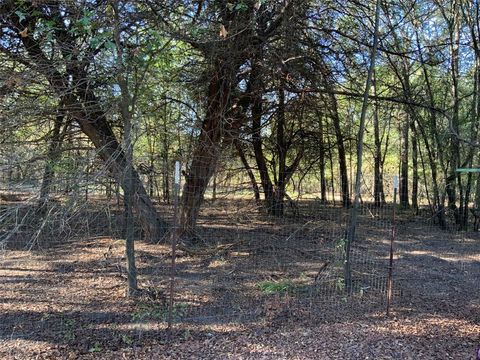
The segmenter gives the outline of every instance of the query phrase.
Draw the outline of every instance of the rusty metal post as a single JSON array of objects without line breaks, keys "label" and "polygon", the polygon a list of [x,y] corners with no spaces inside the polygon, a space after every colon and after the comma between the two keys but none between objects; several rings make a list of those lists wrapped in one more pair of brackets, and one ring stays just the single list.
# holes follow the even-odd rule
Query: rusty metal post
[{"label": "rusty metal post", "polygon": [[396,175],[394,178],[394,196],[393,200],[392,221],[391,233],[390,244],[390,253],[388,273],[387,284],[387,298],[386,315],[389,316],[393,297],[393,265],[394,243],[396,235],[396,206],[398,186],[398,178]]}]

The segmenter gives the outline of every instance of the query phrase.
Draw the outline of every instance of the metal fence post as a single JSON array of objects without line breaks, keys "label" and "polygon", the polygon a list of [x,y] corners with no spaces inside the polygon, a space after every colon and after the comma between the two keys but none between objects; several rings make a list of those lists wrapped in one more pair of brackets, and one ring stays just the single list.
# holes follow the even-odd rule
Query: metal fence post
[{"label": "metal fence post", "polygon": [[178,232],[178,215],[179,201],[180,183],[181,163],[178,161],[176,161],[175,166],[174,189],[174,207],[173,222],[171,238],[171,247],[172,251],[171,256],[170,293],[169,303],[168,310],[168,335],[170,339],[173,325],[174,299],[175,287],[176,265],[176,251]]},{"label": "metal fence post", "polygon": [[396,205],[398,186],[398,178],[396,175],[393,180],[394,184],[394,196],[393,200],[392,221],[391,233],[390,244],[390,253],[388,273],[387,286],[387,300],[386,315],[388,316],[390,315],[390,311],[393,295],[393,263],[394,243],[396,235]]}]

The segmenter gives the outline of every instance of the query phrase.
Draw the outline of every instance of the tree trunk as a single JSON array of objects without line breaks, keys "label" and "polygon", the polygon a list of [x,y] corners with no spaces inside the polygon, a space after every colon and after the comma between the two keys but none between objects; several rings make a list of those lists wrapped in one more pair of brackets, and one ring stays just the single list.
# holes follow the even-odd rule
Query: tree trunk
[{"label": "tree trunk", "polygon": [[[380,206],[385,203],[385,198],[383,182],[382,163],[382,153],[381,146],[382,144],[380,136],[379,122],[378,109],[378,104],[376,100],[374,103],[374,114],[373,118],[374,122],[374,163],[374,202],[376,207]],[[373,83],[373,92],[376,97],[376,78],[374,72]]]},{"label": "tree trunk", "polygon": [[120,16],[118,6],[115,2],[113,6],[114,11],[115,25],[114,38],[116,46],[116,62],[118,69],[117,78],[121,93],[121,100],[119,103],[120,110],[122,117],[124,134],[123,138],[124,144],[125,171],[123,180],[124,186],[125,226],[125,253],[127,261],[128,296],[136,296],[138,291],[137,280],[137,271],[135,259],[134,218],[133,208],[134,198],[133,165],[132,119],[132,109],[134,105],[129,91],[126,72],[123,59],[124,57],[122,44],[120,38]]},{"label": "tree trunk", "polygon": [[411,130],[412,152],[412,190],[411,197],[412,207],[418,214],[418,184],[419,180],[418,167],[418,145],[417,138],[418,134],[417,134],[415,125],[414,121],[411,121]]},{"label": "tree trunk", "polygon": [[61,132],[61,128],[64,123],[64,119],[65,117],[63,111],[59,109],[55,119],[54,127],[48,150],[47,157],[40,191],[39,200],[39,205],[42,206],[48,199],[49,194],[51,189],[51,185],[54,177],[54,166],[55,162],[59,159],[60,155],[60,150],[63,139],[63,136],[66,131],[66,124],[63,132]]},{"label": "tree trunk", "polygon": [[[427,152],[430,167],[432,174],[432,181],[434,196],[434,208],[436,217],[438,218],[439,224],[442,229],[446,229],[446,223],[444,206],[443,195],[441,198],[438,183],[437,163],[440,164],[441,169],[445,168],[444,162],[443,147],[437,128],[437,115],[434,109],[435,107],[435,100],[426,64],[423,58],[423,50],[420,43],[418,32],[415,30],[415,35],[417,48],[425,81],[429,102],[431,108],[429,112],[429,121],[428,125],[430,132],[432,135],[432,143],[429,142],[429,139],[419,117],[416,117],[416,122],[424,141]],[[436,147],[438,156],[437,157],[433,154]]]},{"label": "tree trunk", "polygon": [[343,134],[341,129],[340,118],[338,112],[337,99],[336,101],[335,95],[332,93],[328,95],[329,99],[329,104],[328,104],[330,111],[334,128],[335,135],[338,154],[339,166],[341,185],[341,189],[342,205],[345,207],[349,207],[351,204],[350,192],[349,191],[348,174],[346,158],[346,154],[344,144],[344,139]]},{"label": "tree trunk", "polygon": [[329,158],[330,172],[330,177],[331,177],[330,181],[331,187],[332,201],[333,205],[336,205],[335,194],[335,180],[334,182],[335,176],[334,165],[333,160],[332,147],[331,143],[330,136],[327,136],[327,145]]},{"label": "tree trunk", "polygon": [[254,195],[255,201],[258,203],[260,200],[260,193],[255,176],[249,164],[245,155],[245,153],[240,142],[240,140],[236,139],[234,139],[234,145],[237,150],[237,152],[250,180],[250,181]]},{"label": "tree trunk", "polygon": [[163,150],[162,148],[163,156],[163,171],[162,186],[163,200],[168,204],[170,204],[170,173],[169,164],[170,160],[169,157],[170,145],[168,127],[168,119],[167,100],[165,96],[164,101],[165,103],[164,108],[163,135],[162,144]]},{"label": "tree trunk", "polygon": [[380,10],[380,0],[376,0],[375,15],[375,24],[372,50],[370,56],[370,60],[365,87],[361,112],[359,128],[357,138],[357,165],[355,181],[355,192],[354,203],[350,213],[350,220],[347,231],[347,236],[344,248],[345,253],[344,262],[344,277],[346,289],[348,294],[351,294],[353,290],[351,262],[351,249],[352,245],[355,240],[361,193],[362,168],[363,160],[363,146],[365,131],[366,116],[368,107],[368,103],[370,88],[375,67],[375,62],[378,44],[378,37]]},{"label": "tree trunk", "polygon": [[452,18],[449,20],[450,54],[451,59],[450,64],[451,78],[452,82],[451,89],[453,95],[452,102],[452,117],[451,121],[452,133],[450,137],[451,142],[450,147],[450,165],[446,182],[446,188],[448,199],[448,205],[454,215],[456,224],[460,225],[462,223],[461,212],[457,206],[456,201],[457,201],[456,186],[458,185],[460,193],[462,189],[460,174],[455,171],[460,165],[460,142],[458,137],[459,131],[459,88],[458,84],[459,76],[459,57],[460,35],[460,11],[458,2],[454,1],[452,7]]},{"label": "tree trunk", "polygon": [[[77,115],[75,117],[82,130],[90,139],[94,144],[98,151],[99,155],[105,163],[107,169],[115,180],[120,184],[124,190],[126,186],[124,173],[127,165],[124,153],[117,141],[104,115],[96,105],[96,99],[91,99],[89,108],[94,110],[89,113],[81,117]],[[137,172],[133,168],[132,175],[132,184],[134,192],[134,204],[137,210],[144,234],[146,238],[153,242],[158,242],[162,240],[166,234],[168,229],[168,224],[158,217],[157,212],[150,198],[147,193]]]},{"label": "tree trunk", "polygon": [[259,75],[256,62],[255,58],[250,78],[250,82],[252,97],[251,115],[252,127],[252,143],[256,162],[259,173],[261,183],[265,201],[265,207],[269,213],[273,207],[275,202],[274,197],[274,191],[273,184],[270,177],[265,157],[263,151],[262,138],[261,134],[262,126],[263,104],[262,95],[260,75]]},{"label": "tree trunk", "polygon": [[[26,50],[33,61],[37,64],[37,68],[49,82],[56,93],[61,98],[68,115],[78,123],[82,131],[92,142],[98,151],[100,157],[105,163],[106,168],[119,184],[125,189],[124,173],[126,164],[124,154],[90,85],[85,69],[78,67],[68,67],[66,74],[60,73],[45,55],[38,43],[32,36],[20,38]],[[133,188],[135,192],[135,204],[146,237],[152,241],[160,241],[167,232],[167,223],[158,217],[157,213],[136,171],[132,171]],[[68,87],[70,76],[74,84],[74,92]]]},{"label": "tree trunk", "polygon": [[287,147],[285,136],[285,98],[284,81],[282,77],[281,83],[282,83],[278,91],[279,105],[276,118],[277,118],[276,125],[276,147],[278,159],[278,176],[275,188],[274,204],[271,210],[272,215],[279,216],[284,216],[284,200],[286,188],[287,176],[287,167],[286,163]]},{"label": "tree trunk", "polygon": [[231,86],[231,75],[225,69],[225,64],[219,63],[211,79],[208,90],[208,94],[206,114],[192,157],[192,161],[186,176],[181,202],[180,228],[181,234],[193,239],[194,230],[206,189],[211,178],[215,170],[221,150],[221,143],[223,122],[230,98]]},{"label": "tree trunk", "polygon": [[410,117],[406,113],[404,123],[401,128],[401,141],[400,164],[400,183],[399,190],[400,206],[403,208],[408,208],[409,204],[408,193],[408,174],[409,160],[408,154],[409,146],[409,139]]},{"label": "tree trunk", "polygon": [[327,203],[327,193],[326,170],[326,160],[325,153],[324,132],[323,115],[318,113],[319,123],[319,136],[318,141],[319,141],[318,145],[319,149],[319,160],[320,182],[320,192],[321,196],[320,199],[322,203]]}]

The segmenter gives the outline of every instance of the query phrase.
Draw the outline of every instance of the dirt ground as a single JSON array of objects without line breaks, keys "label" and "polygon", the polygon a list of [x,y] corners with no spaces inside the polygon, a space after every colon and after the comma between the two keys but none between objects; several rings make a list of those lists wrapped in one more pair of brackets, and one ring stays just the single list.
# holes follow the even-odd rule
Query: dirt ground
[{"label": "dirt ground", "polygon": [[475,351],[480,345],[480,236],[476,234],[451,234],[410,219],[400,219],[395,246],[395,294],[391,317],[385,317],[384,287],[388,254],[390,224],[379,220],[371,223],[358,233],[363,240],[356,250],[357,284],[355,296],[348,298],[337,293],[338,285],[330,286],[338,274],[335,262],[336,239],[341,238],[341,227],[336,225],[342,214],[333,213],[327,217],[275,224],[266,219],[255,218],[253,233],[251,213],[237,217],[232,229],[231,210],[208,214],[201,222],[204,239],[215,239],[194,254],[179,250],[177,262],[176,296],[173,317],[176,322],[171,333],[166,331],[168,294],[171,254],[169,246],[136,242],[140,285],[144,290],[138,300],[125,298],[125,276],[122,241],[108,236],[83,238],[33,250],[4,249],[0,258],[0,359],[475,359]]}]

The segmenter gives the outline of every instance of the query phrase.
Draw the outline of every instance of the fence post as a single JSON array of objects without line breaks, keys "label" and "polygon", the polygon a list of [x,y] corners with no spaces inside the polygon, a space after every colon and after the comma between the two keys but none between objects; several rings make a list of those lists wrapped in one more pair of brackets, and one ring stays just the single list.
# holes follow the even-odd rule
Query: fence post
[{"label": "fence post", "polygon": [[178,225],[178,212],[179,202],[180,182],[181,164],[178,160],[175,163],[174,190],[174,202],[173,225],[171,235],[171,247],[172,251],[171,256],[171,267],[170,290],[170,294],[168,310],[168,327],[167,329],[169,340],[172,332],[173,321],[174,299],[175,286],[176,266],[176,249],[178,233],[177,229]]},{"label": "fence post", "polygon": [[393,182],[394,184],[394,196],[393,200],[392,221],[391,233],[390,244],[390,253],[388,273],[387,286],[387,299],[386,316],[390,316],[390,311],[393,295],[393,260],[394,244],[396,233],[396,205],[398,186],[398,176],[394,176]]}]

